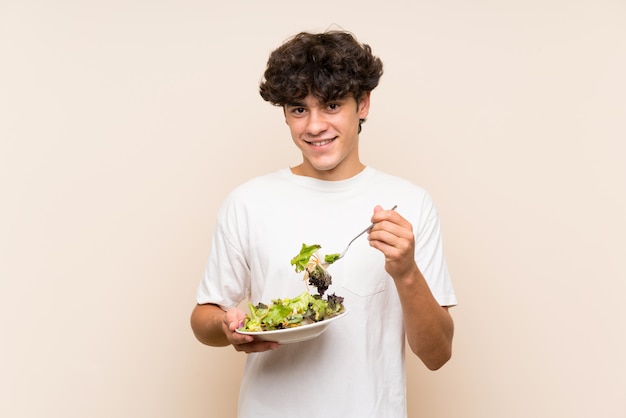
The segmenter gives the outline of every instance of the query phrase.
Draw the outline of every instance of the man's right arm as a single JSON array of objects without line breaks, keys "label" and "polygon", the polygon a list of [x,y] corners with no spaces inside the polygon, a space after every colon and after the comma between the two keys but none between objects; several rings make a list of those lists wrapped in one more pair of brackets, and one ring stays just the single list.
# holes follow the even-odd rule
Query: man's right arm
[{"label": "man's right arm", "polygon": [[219,306],[212,304],[197,304],[194,309],[191,316],[191,326],[195,336],[202,343],[211,346],[224,346],[232,344],[237,351],[242,351],[247,353],[264,351],[280,347],[278,343],[258,340],[251,336],[240,334],[234,331],[242,325],[245,318],[245,313],[236,307],[224,312]]},{"label": "man's right arm", "polygon": [[230,344],[223,329],[223,325],[225,320],[226,312],[216,305],[212,304],[197,304],[193,310],[191,317],[191,326],[195,336],[201,343],[212,346],[225,346]]}]

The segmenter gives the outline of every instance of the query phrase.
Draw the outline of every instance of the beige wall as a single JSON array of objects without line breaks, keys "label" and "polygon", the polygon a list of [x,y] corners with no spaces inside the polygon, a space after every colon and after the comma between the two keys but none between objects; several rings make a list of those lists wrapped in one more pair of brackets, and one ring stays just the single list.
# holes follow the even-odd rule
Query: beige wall
[{"label": "beige wall", "polygon": [[626,345],[624,340],[625,234],[626,2],[604,0],[355,2],[147,1],[0,0],[0,332],[0,417],[152,417],[233,417],[243,356],[230,349],[209,349],[195,342],[187,322],[203,267],[217,207],[230,188],[250,177],[299,162],[279,110],[261,101],[256,89],[269,51],[298,30],[322,30],[335,23],[357,34],[383,58],[387,71],[373,97],[371,114],[362,134],[362,157],[369,165],[410,178],[430,190],[440,209],[447,253],[460,303],[453,311],[457,326],[454,359],[436,374],[409,359],[410,417],[524,418],[529,417],[625,417]]}]

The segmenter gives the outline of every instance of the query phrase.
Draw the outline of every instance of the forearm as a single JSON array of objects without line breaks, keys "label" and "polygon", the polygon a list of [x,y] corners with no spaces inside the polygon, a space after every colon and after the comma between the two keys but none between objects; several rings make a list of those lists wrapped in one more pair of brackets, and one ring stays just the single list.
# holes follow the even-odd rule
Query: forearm
[{"label": "forearm", "polygon": [[441,367],[450,359],[454,329],[453,321],[446,307],[442,307],[437,303],[417,266],[411,272],[404,277],[395,279],[402,306],[407,338],[410,348],[424,363],[430,370],[435,370]]},{"label": "forearm", "polygon": [[191,326],[195,336],[201,343],[212,346],[227,346],[229,343],[223,330],[223,325],[225,312],[218,306],[211,304],[198,304],[194,309],[191,316]]}]

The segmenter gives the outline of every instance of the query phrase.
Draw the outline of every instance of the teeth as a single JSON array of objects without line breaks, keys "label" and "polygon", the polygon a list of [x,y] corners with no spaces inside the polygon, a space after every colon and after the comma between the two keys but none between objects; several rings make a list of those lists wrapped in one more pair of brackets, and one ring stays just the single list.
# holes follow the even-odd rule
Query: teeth
[{"label": "teeth", "polygon": [[322,146],[327,144],[333,141],[331,140],[324,140],[326,141],[312,142],[308,142],[312,145],[317,146]]}]

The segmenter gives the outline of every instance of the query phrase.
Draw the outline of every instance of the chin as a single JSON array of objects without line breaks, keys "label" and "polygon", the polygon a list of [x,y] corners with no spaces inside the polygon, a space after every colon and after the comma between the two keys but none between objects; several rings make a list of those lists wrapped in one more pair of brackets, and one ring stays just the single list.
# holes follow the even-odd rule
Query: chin
[{"label": "chin", "polygon": [[338,165],[336,164],[320,164],[318,165],[312,165],[313,169],[314,169],[319,172],[331,172],[336,169]]}]

